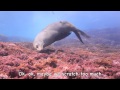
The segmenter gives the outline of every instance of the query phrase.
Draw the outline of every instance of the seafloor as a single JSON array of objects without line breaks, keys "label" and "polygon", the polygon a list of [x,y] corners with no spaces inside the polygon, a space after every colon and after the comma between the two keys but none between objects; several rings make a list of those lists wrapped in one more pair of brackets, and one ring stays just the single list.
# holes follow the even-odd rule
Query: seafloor
[{"label": "seafloor", "polygon": [[114,48],[114,46],[109,46],[97,44],[77,45],[76,43],[59,45],[54,46],[53,48],[49,47],[42,51],[43,52],[38,52],[32,47],[32,43],[23,42],[19,43],[5,42],[0,42],[0,78],[3,79],[119,79],[120,77],[120,48]]}]

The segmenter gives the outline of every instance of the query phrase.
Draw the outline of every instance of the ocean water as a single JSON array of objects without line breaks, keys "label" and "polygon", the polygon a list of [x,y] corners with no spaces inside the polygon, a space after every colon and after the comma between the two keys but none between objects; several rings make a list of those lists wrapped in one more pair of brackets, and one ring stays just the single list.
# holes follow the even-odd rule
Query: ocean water
[{"label": "ocean water", "polygon": [[[39,12],[33,11],[26,12],[20,11],[0,11],[0,24],[1,22],[0,29],[0,78],[3,79],[46,79],[101,79],[119,79],[120,77],[120,70],[119,72],[120,66],[120,29],[119,25],[120,21],[119,16],[120,18],[120,12],[118,11],[103,11],[66,11],[37,11]],[[45,29],[48,25],[58,21],[64,21],[64,20],[69,22],[90,36],[90,38],[86,38],[81,35],[82,41],[83,39],[84,44],[80,42],[76,35],[73,33],[71,34],[67,37],[61,40],[57,41],[46,47],[40,52],[36,50],[33,46],[33,42],[38,33]]]}]

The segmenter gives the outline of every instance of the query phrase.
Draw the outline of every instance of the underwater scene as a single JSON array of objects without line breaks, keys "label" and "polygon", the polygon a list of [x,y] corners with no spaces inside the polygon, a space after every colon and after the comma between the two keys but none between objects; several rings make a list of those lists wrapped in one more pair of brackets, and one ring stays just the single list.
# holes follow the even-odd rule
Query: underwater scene
[{"label": "underwater scene", "polygon": [[0,79],[120,79],[120,11],[0,11]]}]

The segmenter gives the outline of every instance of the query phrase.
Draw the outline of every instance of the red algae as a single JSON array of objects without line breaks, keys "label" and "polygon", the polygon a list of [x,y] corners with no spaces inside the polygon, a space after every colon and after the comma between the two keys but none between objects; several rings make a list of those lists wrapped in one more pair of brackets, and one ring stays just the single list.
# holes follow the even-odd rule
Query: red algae
[{"label": "red algae", "polygon": [[46,50],[42,52],[38,52],[33,48],[32,43],[24,43],[0,42],[0,79],[119,79],[120,77],[120,52],[113,48],[114,49],[108,48],[110,47],[105,47],[101,45],[97,45],[93,48],[91,45],[83,46],[79,46],[79,47],[73,44],[69,45],[57,46],[53,49],[52,50],[46,49]]},{"label": "red algae", "polygon": [[4,50],[1,50],[0,52],[0,56],[7,56],[8,54],[8,52]]}]

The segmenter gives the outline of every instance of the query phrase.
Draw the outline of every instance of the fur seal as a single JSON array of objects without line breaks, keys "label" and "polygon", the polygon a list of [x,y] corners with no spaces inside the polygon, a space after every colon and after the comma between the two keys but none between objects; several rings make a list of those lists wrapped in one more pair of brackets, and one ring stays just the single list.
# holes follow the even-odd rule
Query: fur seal
[{"label": "fur seal", "polygon": [[46,47],[47,46],[48,46],[57,41],[63,39],[71,34],[71,32],[74,32],[80,41],[83,43],[82,39],[81,39],[80,35],[82,35],[88,38],[90,37],[82,31],[78,29],[70,23],[66,21],[58,21],[60,22],[56,22],[49,25],[38,34],[35,38],[33,43],[33,47],[39,51],[40,51]]}]

